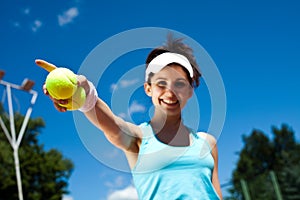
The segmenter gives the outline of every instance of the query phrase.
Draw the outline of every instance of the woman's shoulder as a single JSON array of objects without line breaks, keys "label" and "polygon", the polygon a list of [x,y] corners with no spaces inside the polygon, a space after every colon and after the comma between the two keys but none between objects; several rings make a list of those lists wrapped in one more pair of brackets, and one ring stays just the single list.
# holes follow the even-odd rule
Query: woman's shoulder
[{"label": "woman's shoulder", "polygon": [[213,147],[215,146],[217,141],[215,137],[212,135],[206,132],[198,132],[196,133],[198,137],[200,137],[206,141],[210,146],[211,148],[215,148]]}]

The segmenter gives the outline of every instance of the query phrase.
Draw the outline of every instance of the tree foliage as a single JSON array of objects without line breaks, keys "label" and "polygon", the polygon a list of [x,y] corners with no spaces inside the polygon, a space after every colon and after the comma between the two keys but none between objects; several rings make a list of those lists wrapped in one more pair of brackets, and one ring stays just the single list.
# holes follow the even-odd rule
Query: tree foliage
[{"label": "tree foliage", "polygon": [[288,125],[284,124],[280,128],[272,127],[272,139],[269,139],[263,131],[253,130],[249,136],[243,135],[244,148],[239,153],[239,157],[236,168],[233,172],[232,177],[232,188],[228,190],[231,194],[230,199],[244,199],[243,194],[243,190],[241,186],[241,180],[246,181],[251,198],[256,200],[265,199],[277,199],[274,187],[274,181],[271,180],[270,173],[271,171],[275,173],[280,190],[281,195],[283,199],[300,199],[300,144],[296,142],[294,132]]},{"label": "tree foliage", "polygon": [[[22,180],[23,196],[25,200],[39,200],[43,199],[52,200],[61,200],[63,195],[68,192],[67,190],[68,180],[73,169],[73,163],[68,159],[64,158],[62,154],[58,150],[52,149],[48,151],[44,150],[44,147],[38,143],[38,136],[40,133],[41,128],[45,126],[44,122],[40,117],[35,119],[30,119],[23,138],[19,148],[19,156]],[[0,128],[0,200],[14,200],[18,199],[18,193],[15,169],[13,155],[13,151],[1,127]],[[15,121],[16,133],[19,133],[21,127],[23,122],[24,118],[20,113],[14,113]],[[0,115],[8,130],[10,131],[9,120],[7,116],[4,112],[2,107],[0,104]]]}]

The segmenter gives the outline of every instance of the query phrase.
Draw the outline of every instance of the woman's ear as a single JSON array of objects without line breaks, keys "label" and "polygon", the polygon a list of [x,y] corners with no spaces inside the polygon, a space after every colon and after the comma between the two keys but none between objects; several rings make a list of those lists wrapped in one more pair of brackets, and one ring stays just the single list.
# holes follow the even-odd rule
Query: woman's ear
[{"label": "woman's ear", "polygon": [[148,83],[144,83],[144,89],[147,96],[151,97],[152,95],[151,85]]}]

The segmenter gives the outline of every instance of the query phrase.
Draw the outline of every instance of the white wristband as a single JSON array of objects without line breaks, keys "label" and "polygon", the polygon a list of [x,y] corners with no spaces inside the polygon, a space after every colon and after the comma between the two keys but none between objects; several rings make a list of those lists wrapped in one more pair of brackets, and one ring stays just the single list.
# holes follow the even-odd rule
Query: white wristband
[{"label": "white wristband", "polygon": [[82,112],[86,112],[90,111],[94,107],[96,103],[98,98],[98,94],[95,87],[92,82],[88,81],[88,82],[90,89],[88,94],[86,94],[86,99],[84,104],[81,108],[77,109]]}]

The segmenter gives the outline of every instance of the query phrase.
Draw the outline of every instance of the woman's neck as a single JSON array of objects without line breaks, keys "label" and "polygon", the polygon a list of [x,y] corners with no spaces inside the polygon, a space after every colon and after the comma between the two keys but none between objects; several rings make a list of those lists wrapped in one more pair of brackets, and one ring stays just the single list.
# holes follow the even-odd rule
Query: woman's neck
[{"label": "woman's neck", "polygon": [[156,135],[156,138],[162,142],[169,145],[174,146],[189,146],[191,143],[189,134],[189,130],[185,127],[182,121],[181,116],[164,117],[163,115],[154,115],[154,117],[152,118],[150,123],[153,130]]},{"label": "woman's neck", "polygon": [[165,132],[165,131],[169,132],[173,130],[178,130],[181,125],[183,125],[181,115],[169,116],[165,114],[159,113],[156,112],[151,120],[151,125],[155,132],[157,133],[161,132]]}]

